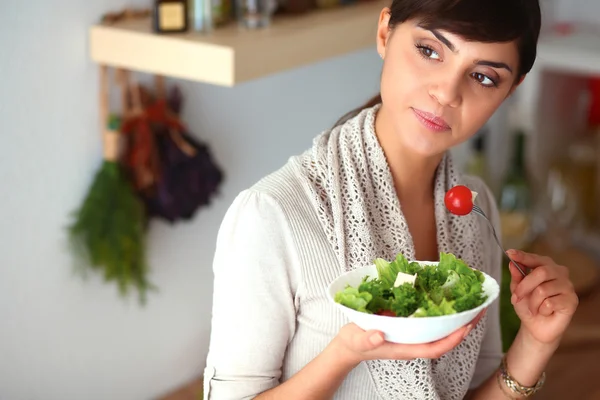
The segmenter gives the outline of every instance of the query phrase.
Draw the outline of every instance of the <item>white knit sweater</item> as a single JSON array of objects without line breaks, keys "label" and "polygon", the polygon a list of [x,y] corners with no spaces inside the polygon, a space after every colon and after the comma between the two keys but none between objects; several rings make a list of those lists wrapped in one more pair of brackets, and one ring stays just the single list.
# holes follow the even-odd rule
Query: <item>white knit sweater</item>
[{"label": "white knit sweater", "polygon": [[[224,218],[218,236],[213,268],[215,274],[211,339],[205,374],[204,400],[231,400],[250,399],[290,378],[321,352],[348,321],[326,298],[326,288],[343,270],[315,212],[309,187],[303,177],[301,157],[292,157],[286,165],[237,196]],[[486,328],[473,377],[468,385],[475,388],[496,369],[502,356],[498,304],[497,300],[488,310]],[[378,391],[367,366],[362,362],[346,378],[333,398],[343,400],[368,400],[385,398]],[[500,282],[501,252],[494,244],[489,229],[481,218],[481,231],[486,244],[483,270]],[[471,188],[480,193],[478,204],[489,214],[498,229],[498,216],[494,201],[488,189],[478,178],[465,178]],[[426,399],[415,394],[397,398]]]}]

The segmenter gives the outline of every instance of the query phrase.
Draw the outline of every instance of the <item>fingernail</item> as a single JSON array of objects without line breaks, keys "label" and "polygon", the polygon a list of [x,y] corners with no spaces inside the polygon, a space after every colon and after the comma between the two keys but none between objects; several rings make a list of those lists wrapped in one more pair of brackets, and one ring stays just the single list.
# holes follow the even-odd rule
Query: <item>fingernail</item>
[{"label": "fingernail", "polygon": [[469,335],[473,327],[472,323],[471,325],[470,323],[469,326],[468,324],[465,332],[463,338],[464,339]]},{"label": "fingernail", "polygon": [[512,304],[516,304],[518,301],[518,296],[515,294],[513,294],[511,298],[511,302]]},{"label": "fingernail", "polygon": [[380,345],[384,340],[381,334],[377,333],[370,336],[370,342],[374,345]]},{"label": "fingernail", "polygon": [[511,254],[512,255],[518,255],[521,253],[517,250],[513,249],[509,249],[508,251],[507,249],[507,253]]}]

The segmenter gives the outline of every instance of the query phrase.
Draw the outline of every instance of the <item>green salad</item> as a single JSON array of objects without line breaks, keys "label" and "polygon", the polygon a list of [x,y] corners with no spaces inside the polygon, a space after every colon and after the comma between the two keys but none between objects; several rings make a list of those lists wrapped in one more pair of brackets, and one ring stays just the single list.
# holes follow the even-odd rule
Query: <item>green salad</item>
[{"label": "green salad", "polygon": [[482,284],[486,277],[479,271],[469,268],[466,263],[452,254],[440,253],[439,265],[422,265],[417,262],[409,262],[401,253],[391,262],[379,258],[374,261],[378,274],[377,278],[365,277],[358,287],[348,286],[335,294],[335,302],[358,311],[373,314],[401,317],[427,317],[448,315],[472,309],[484,303],[488,296],[483,291]]}]

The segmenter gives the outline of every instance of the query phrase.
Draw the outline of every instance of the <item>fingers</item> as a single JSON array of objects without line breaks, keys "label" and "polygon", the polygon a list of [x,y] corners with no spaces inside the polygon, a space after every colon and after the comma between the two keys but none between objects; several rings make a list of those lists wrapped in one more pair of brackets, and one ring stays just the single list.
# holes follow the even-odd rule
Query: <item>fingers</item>
[{"label": "fingers", "polygon": [[552,258],[522,251],[512,249],[507,251],[507,255],[508,253],[514,261],[520,263],[521,267],[525,267],[531,269],[535,269],[541,267],[545,267],[556,268],[560,275],[569,278],[569,272],[568,268],[556,264]]},{"label": "fingers", "polygon": [[516,282],[517,284],[527,275],[529,270],[523,265],[517,265],[516,261],[515,261],[511,259],[508,264],[509,268],[509,270],[511,273],[511,280],[512,282]]},{"label": "fingers", "polygon": [[464,326],[454,332],[448,336],[437,341],[429,343],[412,345],[402,345],[386,342],[381,348],[389,346],[390,354],[393,354],[393,358],[404,359],[424,358],[429,359],[436,359],[450,351],[458,345],[464,339],[471,329],[469,326]]},{"label": "fingers", "polygon": [[453,349],[457,346],[464,340],[483,317],[487,311],[487,307],[479,313],[470,323],[462,327],[448,336],[437,341],[419,345],[410,345],[411,358],[423,358],[436,359],[440,357]]},{"label": "fingers", "polygon": [[369,350],[374,349],[380,346],[385,342],[385,338],[383,333],[378,331],[369,331],[365,332],[367,333],[364,337],[364,346],[365,350]]},{"label": "fingers", "polygon": [[547,298],[543,301],[539,308],[539,313],[545,316],[549,316],[555,313],[559,313],[569,315],[573,315],[578,307],[579,301],[578,296],[574,293],[566,293]]},{"label": "fingers", "polygon": [[547,317],[551,316],[554,312],[552,302],[554,301],[550,298],[548,298],[543,300],[542,304],[538,307],[538,311],[541,316]]},{"label": "fingers", "polygon": [[[407,359],[424,358],[435,359],[440,357],[450,351],[463,341],[486,313],[487,309],[484,309],[468,324],[460,328],[446,337],[434,342],[421,344],[412,344],[408,345],[389,342],[385,341],[384,333],[375,330],[365,331],[353,323],[349,323],[342,328],[343,334],[346,342],[353,352],[363,353],[368,358],[393,359]],[[371,357],[366,355],[371,353]]]},{"label": "fingers", "polygon": [[382,345],[385,341],[383,333],[379,331],[373,330],[365,331],[353,323],[349,323],[342,328],[345,331],[344,336],[348,338],[347,340],[352,349],[357,352],[367,352],[373,350]]},{"label": "fingers", "polygon": [[511,278],[510,289],[511,293],[514,293],[515,290],[518,285],[524,278],[512,262],[509,262],[509,270],[511,274]]},{"label": "fingers", "polygon": [[472,325],[472,327],[476,326],[486,313],[487,312],[487,308],[484,308],[471,322],[469,325]]},{"label": "fingers", "polygon": [[553,260],[549,257],[526,252],[519,250],[512,249],[507,251],[507,253],[514,261],[519,263],[523,265],[524,267],[532,269],[542,266],[551,265],[555,264]]},{"label": "fingers", "polygon": [[459,329],[446,337],[434,342],[421,344],[401,344],[385,341],[383,333],[376,331],[363,331],[356,327],[360,332],[353,333],[352,348],[356,351],[373,354],[367,358],[396,359],[405,359],[425,358],[434,359],[440,357],[454,348],[468,335],[474,325],[470,324]]},{"label": "fingers", "polygon": [[519,283],[515,288],[512,295],[515,296],[515,303],[518,303],[520,300],[529,295],[539,286],[546,282],[558,279],[565,281],[569,279],[565,279],[561,267],[555,265],[553,266],[538,266]]},{"label": "fingers", "polygon": [[[528,304],[529,309],[532,315],[536,315],[539,311],[541,313],[542,308],[547,311],[552,309],[548,308],[551,303],[550,301],[546,302],[546,301],[553,297],[565,293],[573,292],[573,287],[569,280],[551,280],[553,281],[546,282],[536,287],[531,294]],[[550,315],[546,314],[542,313],[542,315]]]}]

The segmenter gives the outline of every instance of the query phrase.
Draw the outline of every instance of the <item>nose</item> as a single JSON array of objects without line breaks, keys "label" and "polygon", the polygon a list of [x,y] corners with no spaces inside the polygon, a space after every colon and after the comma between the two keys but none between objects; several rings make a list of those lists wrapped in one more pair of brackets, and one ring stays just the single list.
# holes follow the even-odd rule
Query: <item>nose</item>
[{"label": "nose", "polygon": [[460,106],[462,102],[462,95],[460,89],[460,82],[456,79],[451,78],[444,80],[431,84],[429,91],[430,96],[436,100],[441,106],[456,107]]}]

